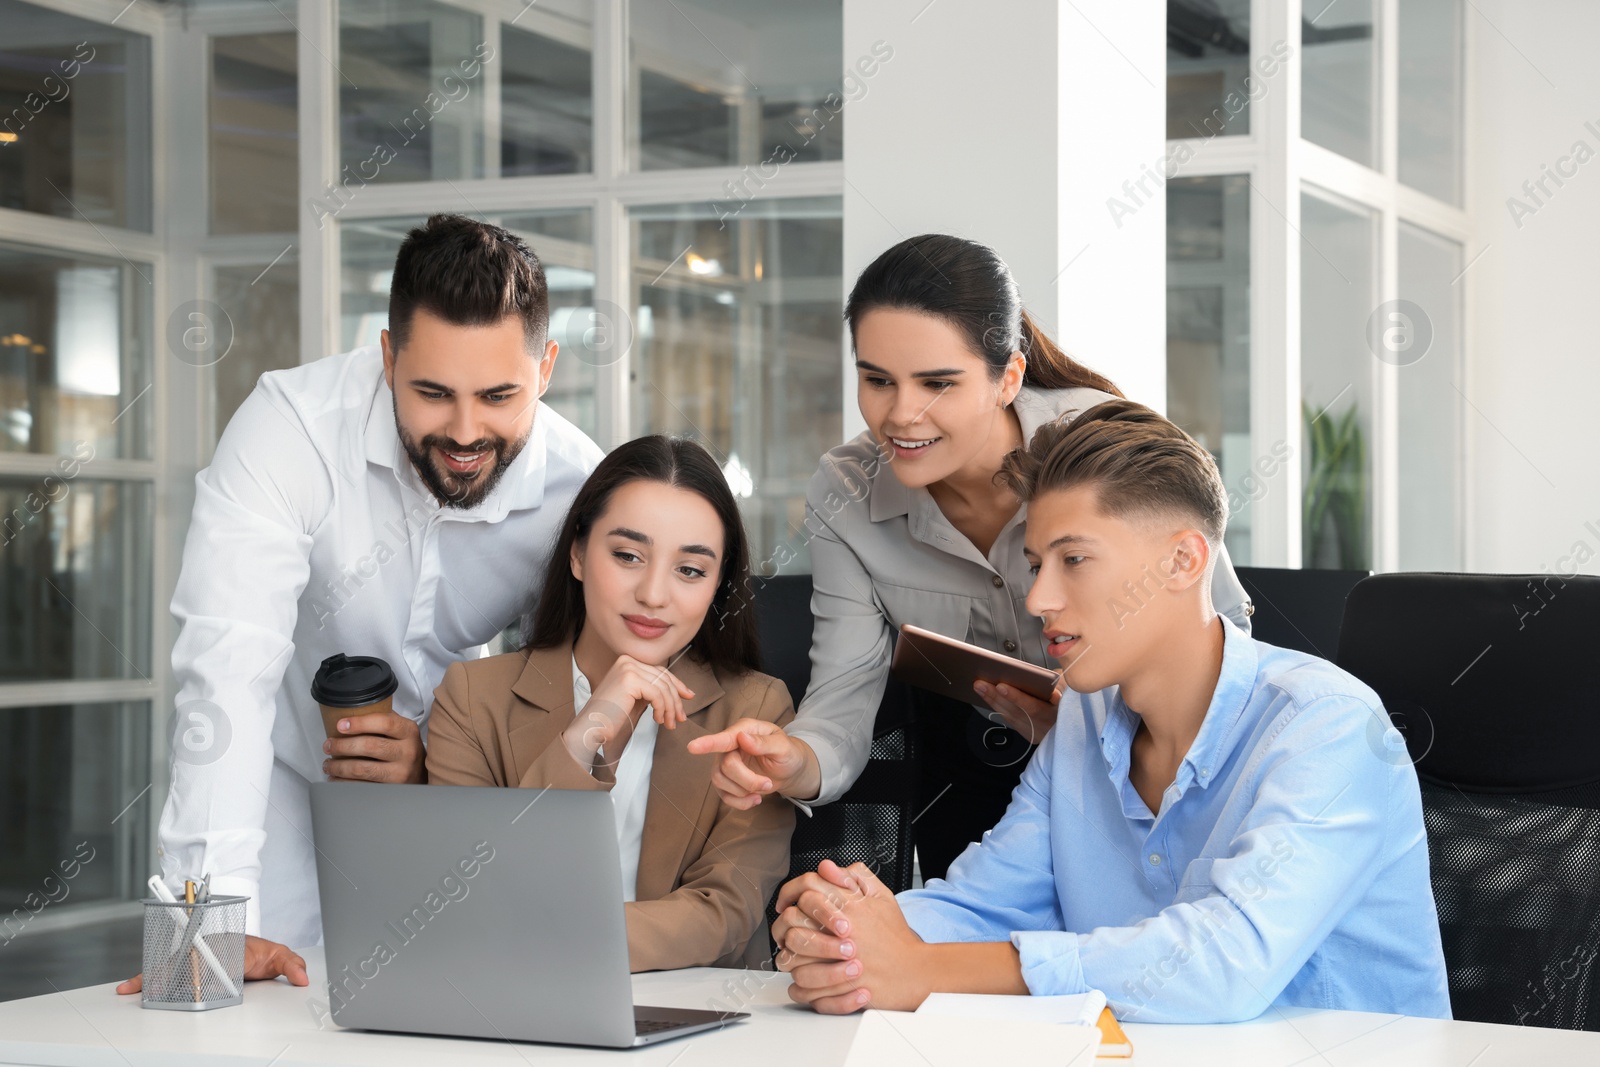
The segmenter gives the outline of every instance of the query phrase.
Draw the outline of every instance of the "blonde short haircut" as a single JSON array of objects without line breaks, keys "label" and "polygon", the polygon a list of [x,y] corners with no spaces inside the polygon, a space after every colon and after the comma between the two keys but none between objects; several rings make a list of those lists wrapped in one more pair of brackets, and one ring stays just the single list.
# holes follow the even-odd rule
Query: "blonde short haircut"
[{"label": "blonde short haircut", "polygon": [[1005,459],[997,478],[1026,502],[1046,492],[1090,485],[1096,490],[1101,511],[1115,517],[1180,515],[1194,523],[1214,548],[1221,544],[1228,517],[1227,496],[1214,457],[1179,427],[1147,406],[1120,399],[1101,403],[1078,414],[1068,414],[1038,428],[1027,447],[1013,451]]}]

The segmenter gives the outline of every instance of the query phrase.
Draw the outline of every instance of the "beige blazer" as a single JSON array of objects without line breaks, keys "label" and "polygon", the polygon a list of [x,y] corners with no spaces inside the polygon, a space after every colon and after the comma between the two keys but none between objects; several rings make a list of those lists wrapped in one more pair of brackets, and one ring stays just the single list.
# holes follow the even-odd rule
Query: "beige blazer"
[{"label": "beige blazer", "polygon": [[[794,815],[791,804],[766,802],[745,813],[724,805],[709,780],[716,757],[689,755],[687,742],[749,716],[784,725],[794,712],[784,683],[756,671],[727,679],[687,654],[671,668],[696,695],[683,706],[688,721],[657,732],[636,884],[636,901],[624,905],[631,967],[634,972],[697,966],[770,967],[764,910],[777,884],[787,874]],[[574,760],[558,738],[574,716],[570,646],[452,663],[434,697],[426,756],[429,781],[438,784],[597,790],[609,788]]]},{"label": "beige blazer", "polygon": [[[833,802],[855,781],[867,763],[875,717],[889,676],[893,633],[905,622],[1055,670],[1058,665],[1047,651],[1041,619],[1028,613],[1025,603],[1033,579],[1022,548],[1028,506],[1022,505],[984,555],[948,521],[926,488],[909,489],[899,480],[869,431],[825,454],[807,490],[805,529],[813,569],[811,677],[789,735],[804,739],[816,753],[823,782],[817,803]],[[1025,441],[1046,422],[1115,398],[1093,389],[1047,390],[1024,386],[1013,403]],[[1216,608],[1248,635],[1251,607],[1224,548],[1213,571],[1212,597]]]}]

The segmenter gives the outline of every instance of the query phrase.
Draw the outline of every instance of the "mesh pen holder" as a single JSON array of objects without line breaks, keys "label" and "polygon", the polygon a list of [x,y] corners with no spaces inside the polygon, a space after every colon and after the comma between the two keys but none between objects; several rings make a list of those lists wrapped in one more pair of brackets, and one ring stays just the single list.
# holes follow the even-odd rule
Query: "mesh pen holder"
[{"label": "mesh pen holder", "polygon": [[156,899],[144,899],[142,1008],[198,1012],[242,1003],[247,896],[218,896],[203,904],[169,903]]}]

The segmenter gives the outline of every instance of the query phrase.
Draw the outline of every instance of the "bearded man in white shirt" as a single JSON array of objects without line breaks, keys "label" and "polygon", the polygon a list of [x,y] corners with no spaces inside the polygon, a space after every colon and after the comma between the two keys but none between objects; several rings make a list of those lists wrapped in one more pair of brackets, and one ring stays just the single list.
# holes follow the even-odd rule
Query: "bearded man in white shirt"
[{"label": "bearded man in white shirt", "polygon": [[[321,929],[307,785],[324,777],[410,783],[425,781],[423,734],[434,691],[451,661],[482,656],[485,645],[528,609],[560,521],[602,452],[585,434],[540,401],[556,364],[557,344],[548,338],[548,294],[543,270],[532,248],[501,227],[439,214],[408,234],[397,255],[382,343],[263,376],[221,436],[212,464],[196,477],[196,500],[172,608],[180,627],[172,656],[178,689],[171,789],[159,824],[163,875],[170,887],[210,874],[212,893],[248,895],[246,976],[307,984],[303,960],[287,947],[320,943]],[[310,686],[321,660],[336,653],[381,657],[398,677],[392,712],[353,715],[337,723],[341,737],[329,740]],[[138,991],[138,977],[117,990]]]}]

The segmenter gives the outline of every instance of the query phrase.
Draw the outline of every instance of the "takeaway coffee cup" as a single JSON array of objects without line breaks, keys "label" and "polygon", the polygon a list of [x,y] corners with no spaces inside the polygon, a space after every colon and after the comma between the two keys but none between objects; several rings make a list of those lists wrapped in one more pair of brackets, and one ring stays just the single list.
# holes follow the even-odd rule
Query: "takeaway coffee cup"
[{"label": "takeaway coffee cup", "polygon": [[311,694],[320,706],[326,734],[330,739],[344,736],[336,729],[340,719],[350,716],[392,710],[392,696],[399,684],[389,665],[382,658],[336,654],[323,660],[312,682]]}]

